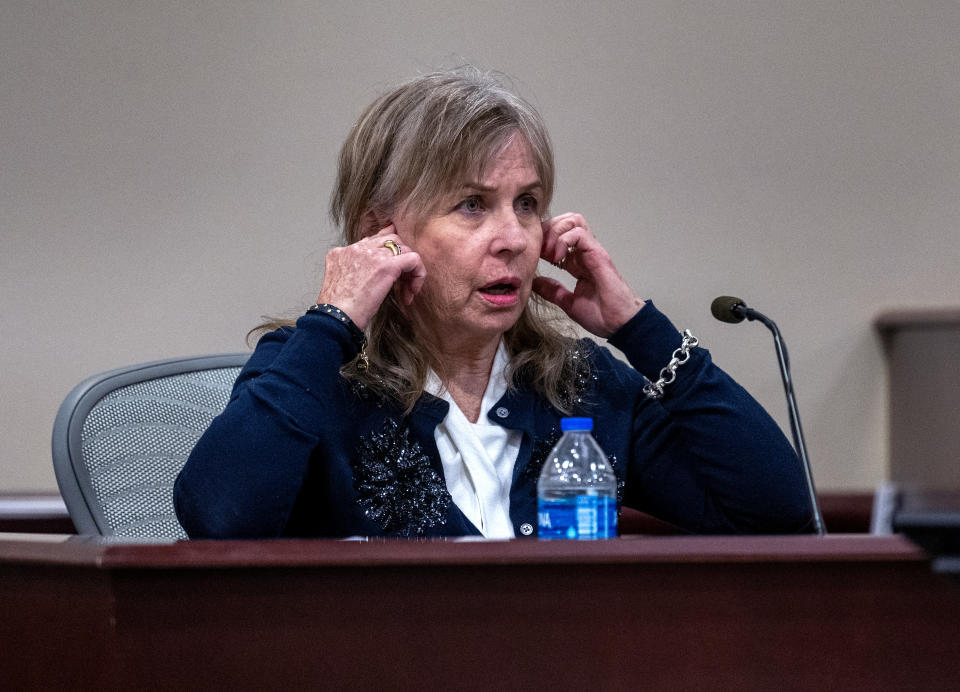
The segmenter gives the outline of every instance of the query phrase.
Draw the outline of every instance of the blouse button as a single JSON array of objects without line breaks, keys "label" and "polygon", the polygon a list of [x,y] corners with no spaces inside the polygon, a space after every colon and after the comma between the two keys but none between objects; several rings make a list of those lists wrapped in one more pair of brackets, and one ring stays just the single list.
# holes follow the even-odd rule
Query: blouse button
[{"label": "blouse button", "polygon": [[502,419],[509,417],[509,411],[506,407],[502,407],[502,406],[497,408],[495,412],[498,417]]},{"label": "blouse button", "polygon": [[533,532],[533,526],[529,523],[523,523],[520,527],[520,533],[524,536],[530,536]]}]

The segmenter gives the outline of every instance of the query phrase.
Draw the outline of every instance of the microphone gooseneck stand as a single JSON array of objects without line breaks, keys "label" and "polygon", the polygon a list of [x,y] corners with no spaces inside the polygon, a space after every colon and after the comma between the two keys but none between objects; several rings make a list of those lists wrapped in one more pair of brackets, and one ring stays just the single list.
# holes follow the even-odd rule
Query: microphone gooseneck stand
[{"label": "microphone gooseneck stand", "polygon": [[816,533],[820,536],[824,536],[826,532],[817,497],[810,463],[807,452],[789,368],[789,360],[786,347],[776,323],[761,313],[746,306],[743,302],[735,298],[721,297],[716,299],[711,307],[714,316],[721,321],[739,323],[744,319],[761,322],[772,332],[787,401],[789,418],[793,440],[804,471]]}]

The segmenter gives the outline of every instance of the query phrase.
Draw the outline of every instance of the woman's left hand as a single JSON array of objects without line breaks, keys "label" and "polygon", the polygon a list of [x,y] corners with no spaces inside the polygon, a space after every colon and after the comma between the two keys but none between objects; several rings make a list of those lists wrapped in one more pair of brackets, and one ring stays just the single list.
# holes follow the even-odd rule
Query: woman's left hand
[{"label": "woman's left hand", "polygon": [[583,217],[575,213],[566,213],[542,223],[543,235],[541,257],[566,271],[578,280],[572,292],[554,279],[541,276],[534,278],[533,290],[545,299],[559,306],[572,319],[589,332],[604,338],[609,337],[638,312],[646,304],[634,292],[620,274],[609,255],[592,234]]}]

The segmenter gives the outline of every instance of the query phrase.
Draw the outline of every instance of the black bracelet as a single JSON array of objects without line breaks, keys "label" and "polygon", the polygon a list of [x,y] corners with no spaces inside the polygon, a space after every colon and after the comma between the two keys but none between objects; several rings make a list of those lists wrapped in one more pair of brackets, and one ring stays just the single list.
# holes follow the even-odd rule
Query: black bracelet
[{"label": "black bracelet", "polygon": [[359,350],[362,351],[366,343],[365,335],[343,311],[339,308],[330,304],[314,304],[307,309],[308,314],[311,312],[329,316],[345,325],[350,333],[351,338]]}]

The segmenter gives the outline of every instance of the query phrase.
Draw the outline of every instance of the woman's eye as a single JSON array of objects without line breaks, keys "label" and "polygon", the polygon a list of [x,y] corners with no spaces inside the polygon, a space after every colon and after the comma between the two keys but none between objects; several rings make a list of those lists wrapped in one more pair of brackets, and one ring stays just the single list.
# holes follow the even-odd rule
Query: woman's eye
[{"label": "woman's eye", "polygon": [[529,196],[525,196],[518,199],[516,203],[516,208],[518,213],[537,213],[538,209],[538,204],[536,198]]},{"label": "woman's eye", "polygon": [[482,206],[480,200],[476,197],[470,197],[463,200],[459,205],[459,209],[467,213],[476,213],[482,210]]}]

